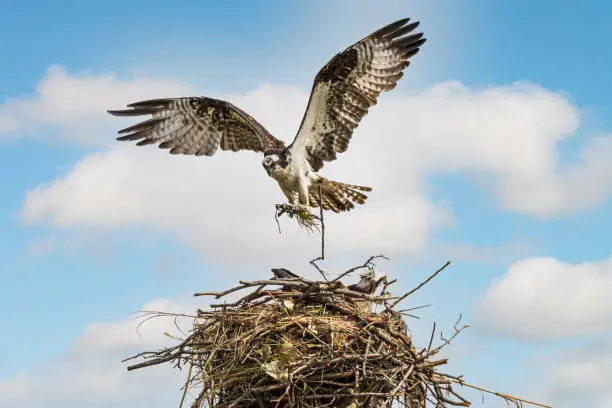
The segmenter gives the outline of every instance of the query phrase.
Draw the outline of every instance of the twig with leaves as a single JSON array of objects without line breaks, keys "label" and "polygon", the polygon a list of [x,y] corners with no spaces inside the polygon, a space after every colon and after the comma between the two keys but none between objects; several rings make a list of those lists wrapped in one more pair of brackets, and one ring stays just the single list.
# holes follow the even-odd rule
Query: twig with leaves
[{"label": "twig with leaves", "polygon": [[275,205],[275,218],[278,228],[279,233],[282,233],[280,226],[279,217],[286,214],[291,219],[295,218],[299,226],[311,232],[315,230],[319,230],[319,226],[316,222],[321,221],[319,217],[311,213],[306,206],[299,204],[294,204],[284,203]]}]

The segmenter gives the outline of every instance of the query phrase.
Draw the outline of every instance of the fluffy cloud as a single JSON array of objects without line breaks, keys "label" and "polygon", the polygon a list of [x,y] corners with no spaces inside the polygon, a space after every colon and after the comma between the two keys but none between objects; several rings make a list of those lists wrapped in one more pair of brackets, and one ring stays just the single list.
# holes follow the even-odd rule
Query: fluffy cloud
[{"label": "fluffy cloud", "polygon": [[612,342],[607,345],[593,349],[572,350],[563,354],[571,357],[559,358],[553,366],[551,374],[555,399],[570,398],[575,402],[589,400],[596,400],[600,407],[609,407],[612,402],[612,390],[610,386],[612,382]]},{"label": "fluffy cloud", "polygon": [[111,73],[98,75],[78,74],[70,74],[61,66],[52,66],[48,69],[46,77],[37,84],[35,95],[12,98],[7,99],[0,107],[0,137],[9,135],[13,137],[30,136],[45,138],[54,138],[88,144],[97,143],[103,140],[108,140],[112,132],[112,122],[106,113],[108,108],[124,105],[127,101],[153,98],[178,96],[195,93],[193,88],[179,81],[168,78],[149,79],[145,78],[136,78],[128,80],[121,80]]},{"label": "fluffy cloud", "polygon": [[[503,208],[541,216],[547,216],[590,207],[599,203],[610,193],[612,166],[607,159],[612,152],[612,139],[605,137],[585,143],[580,160],[572,163],[560,162],[558,146],[579,124],[579,111],[565,96],[528,83],[472,90],[456,82],[446,82],[412,95],[403,95],[398,92],[382,96],[380,103],[362,122],[347,153],[323,169],[322,174],[331,179],[375,187],[366,206],[355,210],[350,218],[332,215],[328,217],[329,251],[381,251],[389,255],[417,253],[424,247],[432,229],[453,219],[447,204],[431,202],[427,195],[426,177],[433,173],[463,171],[474,176],[496,196]],[[317,240],[286,226],[290,240],[279,237],[271,217],[272,203],[285,200],[277,186],[260,168],[260,157],[250,152],[232,153],[219,152],[214,158],[173,157],[156,149],[117,145],[86,157],[64,176],[28,192],[20,215],[26,223],[48,225],[59,228],[74,227],[118,228],[133,225],[146,225],[171,234],[201,250],[208,259],[236,262],[235,249],[240,248],[240,261],[250,262],[282,253],[288,258],[311,258],[316,254]],[[122,81],[110,76],[94,77],[72,76],[60,71],[60,80],[72,85],[74,97],[58,95],[51,99],[60,106],[68,106],[62,115],[56,115],[66,128],[111,106],[120,106],[137,98],[138,82]],[[233,102],[255,116],[279,138],[290,141],[294,135],[308,97],[303,89],[263,84],[246,95],[214,95]],[[74,101],[86,97],[94,85],[100,94],[95,105],[77,106]],[[147,90],[149,97],[169,94],[163,91],[168,82],[149,80],[158,86]],[[28,101],[34,106],[48,100],[50,91],[40,91],[40,97]],[[172,94],[187,93],[187,86],[172,86]],[[58,81],[53,71],[42,84]],[[125,124],[117,119],[113,122],[115,129]]]},{"label": "fluffy cloud", "polygon": [[[192,158],[178,158],[129,146],[115,148],[110,151],[86,157],[64,178],[48,186],[40,187],[28,193],[22,214],[24,220],[32,223],[44,219],[56,228],[84,226],[117,229],[132,225],[152,225],[160,230],[177,234],[179,238],[201,250],[212,260],[239,262],[265,258],[277,253],[288,258],[297,255],[301,257],[313,257],[317,252],[318,241],[316,237],[291,228],[286,219],[280,219],[285,234],[291,236],[291,241],[279,236],[273,217],[273,203],[282,201],[281,192],[259,167],[259,157],[246,153],[242,164],[237,157],[222,157],[206,162]],[[409,189],[396,205],[392,200],[371,199],[373,211],[368,213],[359,208],[350,223],[341,217],[330,215],[327,220],[331,251],[354,250],[372,251],[372,244],[390,252],[417,250],[421,248],[431,223],[443,219],[434,206],[420,195],[410,196]],[[238,247],[241,258],[235,257]]]},{"label": "fluffy cloud", "polygon": [[502,278],[492,283],[477,308],[478,318],[482,324],[509,336],[525,339],[554,339],[601,332],[612,330],[612,259],[596,263],[567,264],[553,258],[532,258],[512,264]]},{"label": "fluffy cloud", "polygon": [[465,242],[440,245],[434,252],[440,251],[445,254],[447,258],[451,259],[455,262],[476,262],[480,264],[489,264],[506,265],[514,260],[530,256],[534,252],[534,248],[533,244],[526,240],[510,241],[500,245],[476,245]]},{"label": "fluffy cloud", "polygon": [[525,385],[526,389],[531,388],[530,394],[540,401],[546,401],[556,408],[571,408],[575,407],[606,408],[612,406],[612,355],[612,337],[598,341],[550,352],[533,359],[530,363],[528,378],[532,380],[530,385]]},{"label": "fluffy cloud", "polygon": [[432,87],[417,95],[385,101],[384,108],[373,111],[372,125],[376,128],[375,135],[396,135],[392,140],[396,143],[401,134],[401,154],[423,173],[465,171],[481,181],[497,198],[503,208],[539,216],[551,216],[570,211],[584,210],[600,203],[612,190],[612,167],[608,159],[612,151],[612,137],[595,138],[584,143],[578,160],[570,162],[560,160],[559,145],[575,132],[579,124],[579,111],[564,95],[552,92],[531,83],[521,82],[506,86],[477,89],[470,89],[457,82],[446,82]]},{"label": "fluffy cloud", "polygon": [[[125,358],[141,351],[158,349],[159,347],[171,344],[172,340],[162,334],[167,331],[179,336],[171,318],[156,318],[141,325],[138,334],[136,328],[138,320],[94,323],[87,328],[64,355],[47,361],[6,381],[0,381],[0,405],[7,408],[25,408],[45,406],[52,407],[106,407],[113,406],[146,407],[176,404],[180,397],[179,388],[185,380],[186,373],[177,372],[169,366],[161,366],[130,372],[125,371],[127,364],[120,362]],[[162,311],[176,313],[189,313],[191,308],[180,302],[165,300],[156,300],[144,306],[142,310]],[[189,329],[189,325],[184,325],[183,329]]]}]

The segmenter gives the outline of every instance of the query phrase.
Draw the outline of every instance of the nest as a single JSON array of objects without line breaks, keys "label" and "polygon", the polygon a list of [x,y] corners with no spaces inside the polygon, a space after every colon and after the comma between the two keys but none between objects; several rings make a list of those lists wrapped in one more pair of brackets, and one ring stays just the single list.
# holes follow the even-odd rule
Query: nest
[{"label": "nest", "polygon": [[[169,362],[180,368],[186,365],[189,369],[183,397],[189,388],[195,400],[190,407],[339,407],[346,408],[369,407],[426,407],[428,401],[436,407],[469,406],[469,402],[452,389],[454,383],[466,385],[460,377],[438,371],[448,361],[436,356],[463,328],[456,323],[454,334],[436,347],[432,347],[433,331],[428,347],[416,347],[409,335],[403,312],[395,309],[399,302],[421,287],[445,267],[438,270],[424,282],[403,296],[393,296],[389,290],[391,283],[384,277],[377,278],[372,268],[372,257],[362,266],[353,268],[334,280],[309,281],[281,268],[273,279],[248,282],[222,292],[202,292],[195,295],[209,295],[221,298],[239,290],[250,291],[236,302],[211,305],[211,310],[198,310],[191,333],[174,346],[158,351],[141,353],[131,358],[143,358],[143,362],[130,366],[128,370]],[[369,268],[358,284],[346,286],[338,279],[360,268]],[[497,394],[515,404],[515,397]]]}]

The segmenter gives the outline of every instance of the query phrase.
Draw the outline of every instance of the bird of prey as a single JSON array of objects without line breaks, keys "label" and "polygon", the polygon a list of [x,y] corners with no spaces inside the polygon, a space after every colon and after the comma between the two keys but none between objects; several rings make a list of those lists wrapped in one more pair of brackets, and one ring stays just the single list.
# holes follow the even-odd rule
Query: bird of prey
[{"label": "bird of prey", "polygon": [[276,180],[291,206],[319,207],[319,199],[324,209],[336,212],[351,210],[355,205],[364,203],[371,188],[328,180],[317,174],[325,162],[335,160],[338,154],[346,151],[355,129],[382,92],[393,90],[412,58],[424,43],[423,33],[414,33],[419,24],[406,18],[383,27],[335,55],[315,76],[307,107],[297,134],[289,146],[271,134],[254,118],[230,102],[206,97],[187,97],[149,100],[129,104],[125,110],[108,110],[114,116],[130,116],[151,115],[148,119],[119,131],[119,141],[137,141],[137,146],[155,144],[173,154],[213,156],[219,149],[225,151],[249,150],[264,153],[262,165],[269,176]]}]

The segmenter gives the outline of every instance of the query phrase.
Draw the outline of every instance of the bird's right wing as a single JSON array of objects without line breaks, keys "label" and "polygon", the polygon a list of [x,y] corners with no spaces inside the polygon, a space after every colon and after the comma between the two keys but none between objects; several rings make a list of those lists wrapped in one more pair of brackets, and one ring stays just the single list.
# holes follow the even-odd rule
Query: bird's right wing
[{"label": "bird's right wing", "polygon": [[259,152],[285,148],[284,143],[273,136],[259,123],[249,115],[229,102],[205,97],[185,97],[181,98],[149,100],[130,104],[126,110],[111,110],[107,112],[115,116],[129,116],[152,115],[149,119],[119,131],[118,141],[138,141],[136,145],[158,144],[160,148],[169,149],[171,154],[201,155],[212,156],[218,149],[235,151],[248,150]]}]

